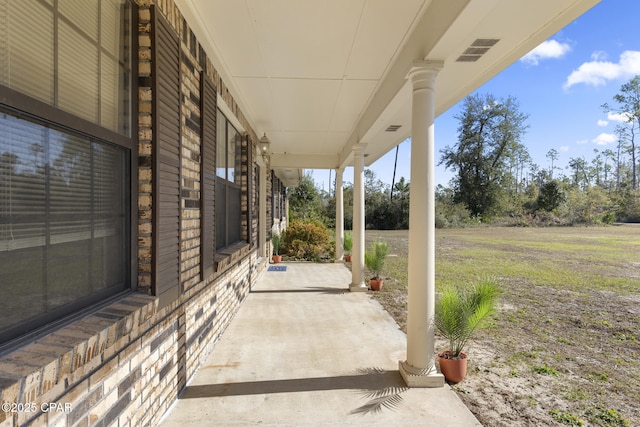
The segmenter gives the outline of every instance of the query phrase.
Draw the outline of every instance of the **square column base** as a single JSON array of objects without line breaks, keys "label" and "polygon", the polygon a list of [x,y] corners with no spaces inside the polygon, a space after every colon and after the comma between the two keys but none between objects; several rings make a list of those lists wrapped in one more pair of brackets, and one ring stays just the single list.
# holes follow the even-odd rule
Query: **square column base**
[{"label": "square column base", "polygon": [[443,387],[445,382],[443,375],[436,370],[435,366],[430,369],[422,370],[414,367],[406,362],[400,361],[399,364],[399,370],[404,380],[408,387],[425,388],[432,388]]},{"label": "square column base", "polygon": [[368,287],[363,283],[359,284],[352,284],[349,286],[349,290],[352,292],[366,292],[368,291]]}]

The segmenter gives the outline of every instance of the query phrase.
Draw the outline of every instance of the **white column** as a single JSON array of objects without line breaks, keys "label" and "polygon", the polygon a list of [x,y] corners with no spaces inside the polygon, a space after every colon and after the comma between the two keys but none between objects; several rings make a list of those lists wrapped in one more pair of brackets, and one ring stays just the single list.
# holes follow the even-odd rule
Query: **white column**
[{"label": "white column", "polygon": [[289,199],[287,195],[285,198],[283,218],[284,225],[283,226],[283,232],[287,228],[290,222],[289,213]]},{"label": "white column", "polygon": [[408,288],[407,350],[407,360],[400,363],[400,371],[407,384],[411,387],[440,387],[444,385],[444,377],[436,370],[434,356],[435,338],[433,321],[435,301],[435,173],[434,142],[435,94],[434,89],[436,76],[444,64],[440,61],[421,61],[415,62],[408,75],[413,87],[412,98],[412,115],[411,168],[410,175],[411,191],[409,221]]},{"label": "white column", "polygon": [[336,171],[335,197],[336,201],[336,217],[335,234],[336,245],[335,252],[336,260],[339,261],[343,260],[344,252],[343,244],[344,240],[344,216],[343,212],[344,207],[343,194],[343,175],[344,169],[339,167]]},{"label": "white column", "polygon": [[365,234],[364,186],[364,144],[358,144],[353,147],[354,159],[354,176],[353,199],[353,229],[352,234],[353,238],[352,257],[352,282],[349,289],[353,292],[366,291],[369,289],[364,282],[364,258],[365,244],[364,240]]}]

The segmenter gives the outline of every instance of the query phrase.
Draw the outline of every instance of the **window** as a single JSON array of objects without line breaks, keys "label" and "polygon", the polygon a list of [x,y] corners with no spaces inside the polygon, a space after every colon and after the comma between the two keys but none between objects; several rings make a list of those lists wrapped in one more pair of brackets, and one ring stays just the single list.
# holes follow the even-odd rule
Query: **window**
[{"label": "window", "polygon": [[285,215],[285,190],[284,186],[280,180],[276,177],[275,173],[272,173],[272,193],[273,213],[274,219],[282,219]]},{"label": "window", "polygon": [[40,121],[22,119],[6,112],[0,112],[0,266],[0,327],[2,339],[12,338],[29,329],[40,320],[54,318],[80,304],[84,305],[129,288],[127,276],[129,253],[127,214],[130,209],[126,199],[128,180],[128,152],[120,147],[60,129]]},{"label": "window", "polygon": [[0,1],[0,9],[6,18],[0,22],[0,84],[122,135],[130,136],[131,50],[131,8],[128,0],[73,0],[50,2],[40,0]]},{"label": "window", "polygon": [[217,176],[216,183],[215,210],[216,250],[241,240],[241,136],[219,109],[217,113],[216,172]]},{"label": "window", "polygon": [[135,270],[132,259],[131,209],[135,195],[134,168],[137,163],[135,142],[132,138],[132,52],[134,47],[132,29],[133,7],[129,0],[74,0],[56,1],[34,0],[0,1],[0,14],[7,19],[0,20],[0,196],[0,344],[73,314],[131,288]]}]

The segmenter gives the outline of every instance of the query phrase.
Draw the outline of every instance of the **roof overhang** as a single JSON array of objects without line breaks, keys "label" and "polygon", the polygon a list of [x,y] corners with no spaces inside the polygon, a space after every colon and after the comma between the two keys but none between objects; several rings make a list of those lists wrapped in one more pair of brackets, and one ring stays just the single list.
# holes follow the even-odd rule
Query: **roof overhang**
[{"label": "roof overhang", "polygon": [[436,116],[445,111],[596,4],[600,0],[396,0],[176,0],[179,7],[231,93],[257,134],[266,133],[271,141],[271,167],[290,184],[300,177],[302,168],[319,169],[338,168],[353,165],[352,146],[365,143],[365,165],[370,165],[410,135],[411,122],[411,89],[406,77],[412,63],[417,60],[437,60],[445,63],[436,80]]}]

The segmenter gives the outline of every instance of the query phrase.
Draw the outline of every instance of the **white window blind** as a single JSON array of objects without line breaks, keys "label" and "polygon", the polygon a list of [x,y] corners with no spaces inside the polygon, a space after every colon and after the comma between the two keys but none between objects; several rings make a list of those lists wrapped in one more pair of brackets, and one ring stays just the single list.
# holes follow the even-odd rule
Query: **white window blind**
[{"label": "white window blind", "polygon": [[0,26],[0,84],[126,136],[130,136],[131,104],[130,94],[131,82],[131,40],[128,28],[131,24],[131,7],[128,0],[62,0],[44,3],[37,0],[0,0]]},{"label": "white window blind", "polygon": [[0,0],[0,9],[6,18],[0,22],[0,55],[1,83],[44,102],[53,104],[54,100],[54,23],[52,9],[35,0],[12,1],[8,0]]},{"label": "white window blind", "polygon": [[89,138],[57,129],[42,122],[20,119],[8,113],[0,113],[0,267],[0,330],[9,330],[23,323],[103,294],[121,291],[127,288],[128,238],[128,157],[127,150]]}]

